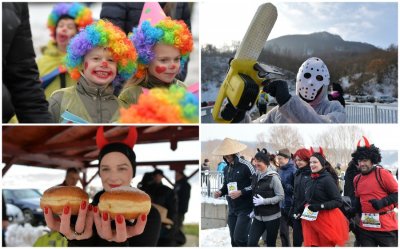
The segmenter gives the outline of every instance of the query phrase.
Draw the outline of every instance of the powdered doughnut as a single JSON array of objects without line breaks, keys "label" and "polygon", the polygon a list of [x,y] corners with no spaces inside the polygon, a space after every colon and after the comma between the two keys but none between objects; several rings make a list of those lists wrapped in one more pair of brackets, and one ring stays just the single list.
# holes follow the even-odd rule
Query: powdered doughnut
[{"label": "powdered doughnut", "polygon": [[50,207],[54,214],[62,214],[64,206],[68,205],[71,209],[71,215],[77,215],[79,211],[81,203],[85,199],[88,203],[88,194],[79,187],[71,186],[56,186],[46,190],[43,195],[40,201],[40,206],[43,210],[46,207]]},{"label": "powdered doughnut", "polygon": [[100,212],[106,212],[110,214],[111,219],[115,219],[116,215],[120,214],[124,216],[126,220],[136,219],[140,214],[146,214],[146,215],[150,212],[151,204],[151,198],[144,192],[136,188],[124,186],[123,187],[113,188],[110,192],[105,192],[101,195],[98,206]]}]

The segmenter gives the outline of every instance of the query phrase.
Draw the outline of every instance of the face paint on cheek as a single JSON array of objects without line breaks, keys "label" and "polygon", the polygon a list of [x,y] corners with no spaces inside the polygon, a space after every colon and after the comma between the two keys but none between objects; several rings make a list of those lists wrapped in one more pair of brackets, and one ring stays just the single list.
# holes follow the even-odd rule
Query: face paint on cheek
[{"label": "face paint on cheek", "polygon": [[86,70],[88,66],[88,63],[86,62],[84,62],[84,70]]},{"label": "face paint on cheek", "polygon": [[155,71],[159,74],[160,74],[166,71],[167,68],[163,66],[156,66]]}]

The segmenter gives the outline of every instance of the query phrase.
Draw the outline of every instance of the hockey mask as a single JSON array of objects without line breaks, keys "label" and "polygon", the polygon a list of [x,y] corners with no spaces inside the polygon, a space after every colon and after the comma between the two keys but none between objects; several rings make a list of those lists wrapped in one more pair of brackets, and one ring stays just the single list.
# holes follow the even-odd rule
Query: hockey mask
[{"label": "hockey mask", "polygon": [[328,69],[322,60],[316,57],[308,58],[300,67],[296,79],[296,94],[308,101],[314,101],[320,91],[324,86],[328,87],[330,79],[330,77]]}]

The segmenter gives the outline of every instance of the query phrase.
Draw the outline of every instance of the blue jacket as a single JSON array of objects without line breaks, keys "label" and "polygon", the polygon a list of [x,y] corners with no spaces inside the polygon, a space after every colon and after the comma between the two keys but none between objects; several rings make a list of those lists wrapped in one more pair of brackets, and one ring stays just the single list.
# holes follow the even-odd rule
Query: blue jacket
[{"label": "blue jacket", "polygon": [[290,209],[293,203],[294,182],[294,177],[297,170],[293,161],[290,159],[288,163],[280,168],[278,172],[281,179],[282,185],[284,190],[285,196],[284,200],[280,203],[280,207],[284,209]]}]

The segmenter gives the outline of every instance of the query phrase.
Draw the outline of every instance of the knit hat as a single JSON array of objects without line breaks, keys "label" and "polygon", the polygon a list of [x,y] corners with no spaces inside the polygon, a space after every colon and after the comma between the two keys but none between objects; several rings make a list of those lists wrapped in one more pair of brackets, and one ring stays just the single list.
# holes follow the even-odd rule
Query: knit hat
[{"label": "knit hat", "polygon": [[57,24],[61,17],[65,16],[69,17],[74,20],[74,22],[77,27],[78,31],[84,28],[93,22],[91,10],[83,4],[79,3],[62,3],[54,5],[53,9],[48,18],[47,26],[50,29],[51,35],[54,39]]},{"label": "knit hat", "polygon": [[88,26],[74,37],[71,40],[67,47],[67,53],[65,61],[69,72],[73,79],[77,80],[81,77],[80,72],[83,67],[84,56],[93,49],[97,47],[105,47],[110,51],[114,60],[117,64],[117,75],[113,82],[118,82],[129,79],[136,71],[137,67],[137,54],[135,49],[123,31],[118,27],[113,25],[111,22],[100,19],[99,21]]},{"label": "knit hat", "polygon": [[213,150],[212,154],[223,156],[235,154],[247,148],[247,146],[235,140],[229,138],[225,138],[221,144]]},{"label": "knit hat", "polygon": [[130,127],[129,132],[127,137],[124,141],[120,142],[115,142],[111,143],[106,140],[104,136],[104,129],[102,126],[98,128],[96,136],[96,141],[97,145],[100,150],[98,157],[99,164],[100,166],[101,161],[106,154],[113,152],[119,152],[123,154],[127,157],[131,164],[133,169],[133,177],[135,177],[136,169],[136,156],[133,150],[135,144],[137,139],[137,134],[136,127]]},{"label": "knit hat", "polygon": [[290,149],[284,148],[279,150],[275,153],[278,155],[286,158],[291,158],[291,154],[289,150]]},{"label": "knit hat", "polygon": [[373,144],[371,146],[370,144],[366,137],[363,136],[362,138],[364,142],[364,146],[360,146],[360,144],[362,140],[361,139],[358,141],[357,148],[351,155],[355,161],[356,163],[360,160],[366,159],[370,159],[373,164],[377,164],[380,163],[382,158],[380,153],[380,149]]}]

